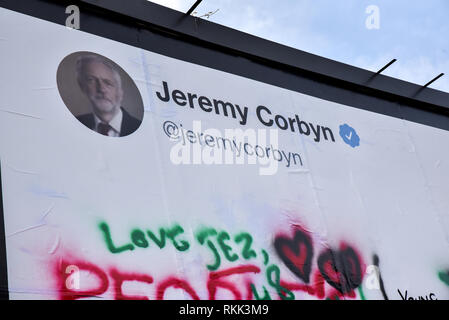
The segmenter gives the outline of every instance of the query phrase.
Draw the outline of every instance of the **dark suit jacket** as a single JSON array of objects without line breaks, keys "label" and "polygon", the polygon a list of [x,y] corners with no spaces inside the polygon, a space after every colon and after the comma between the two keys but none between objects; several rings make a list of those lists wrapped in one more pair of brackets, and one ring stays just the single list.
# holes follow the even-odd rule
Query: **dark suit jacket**
[{"label": "dark suit jacket", "polygon": [[[129,135],[130,134],[137,130],[141,123],[142,122],[133,117],[121,107],[122,113],[123,111],[123,116],[120,133],[120,137]],[[87,114],[81,115],[76,118],[83,124],[90,129],[95,130],[95,122],[94,115],[93,113],[89,113]]]}]

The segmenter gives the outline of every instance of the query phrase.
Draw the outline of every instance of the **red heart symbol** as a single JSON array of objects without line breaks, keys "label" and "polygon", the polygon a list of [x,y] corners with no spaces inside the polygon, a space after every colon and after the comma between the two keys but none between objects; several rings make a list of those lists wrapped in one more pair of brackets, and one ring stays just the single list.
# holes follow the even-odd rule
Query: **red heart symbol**
[{"label": "red heart symbol", "polygon": [[321,253],[318,259],[318,267],[325,280],[332,286],[343,294],[347,294],[359,286],[362,282],[362,270],[359,258],[354,249],[348,246],[339,251],[328,249]]},{"label": "red heart symbol", "polygon": [[279,236],[275,238],[274,245],[277,253],[286,266],[297,276],[307,284],[309,282],[313,255],[313,248],[311,238],[302,230],[296,229],[293,239],[291,239],[285,236]]}]

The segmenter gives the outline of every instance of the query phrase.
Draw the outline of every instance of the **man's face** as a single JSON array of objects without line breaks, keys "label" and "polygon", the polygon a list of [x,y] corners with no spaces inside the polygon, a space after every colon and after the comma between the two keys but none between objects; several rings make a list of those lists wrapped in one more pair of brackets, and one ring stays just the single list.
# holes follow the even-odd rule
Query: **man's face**
[{"label": "man's face", "polygon": [[97,115],[114,114],[119,110],[123,96],[123,92],[113,71],[102,63],[94,61],[85,65],[83,75],[83,80],[82,89],[90,101],[94,109],[94,111]]}]

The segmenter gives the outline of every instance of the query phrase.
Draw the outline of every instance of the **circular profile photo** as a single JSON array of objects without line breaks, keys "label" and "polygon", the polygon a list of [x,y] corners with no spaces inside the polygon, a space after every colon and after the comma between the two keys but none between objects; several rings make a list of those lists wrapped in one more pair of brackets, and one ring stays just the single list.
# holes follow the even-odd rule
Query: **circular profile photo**
[{"label": "circular profile photo", "polygon": [[65,57],[61,62],[57,71],[57,83],[59,92],[65,104],[72,114],[86,127],[100,134],[111,137],[121,137],[129,135],[136,131],[141,124],[144,112],[142,99],[137,87],[129,75],[119,66],[108,58],[92,52],[75,52]]}]

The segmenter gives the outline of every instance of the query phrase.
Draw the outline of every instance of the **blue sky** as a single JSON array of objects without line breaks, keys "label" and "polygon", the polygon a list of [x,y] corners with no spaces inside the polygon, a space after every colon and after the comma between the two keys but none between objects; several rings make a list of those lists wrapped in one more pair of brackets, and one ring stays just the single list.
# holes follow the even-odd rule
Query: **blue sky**
[{"label": "blue sky", "polygon": [[[230,0],[204,0],[196,10],[198,16],[220,9],[208,20],[245,32],[305,51],[369,70],[376,71],[395,57],[398,61],[383,73],[384,74],[423,85],[443,71],[446,75],[433,84],[431,88],[449,92],[449,0],[410,1],[400,0],[251,0],[244,1]],[[183,12],[187,11],[196,0],[153,0],[155,2]],[[380,29],[368,29],[365,23],[369,15],[365,9],[371,5],[376,5],[379,9]]]}]

